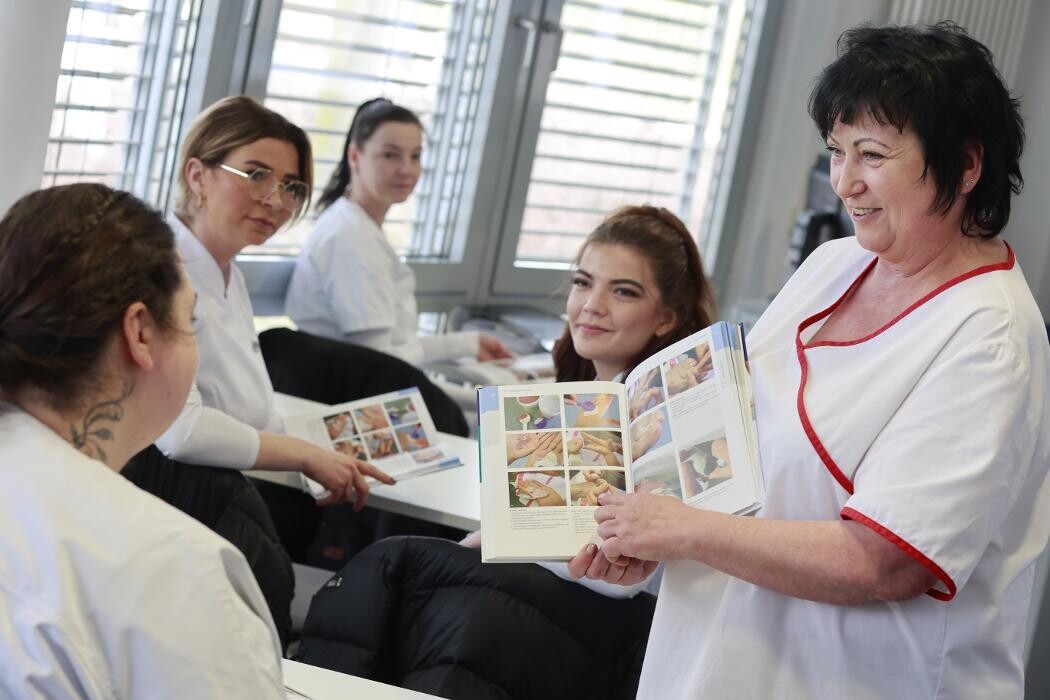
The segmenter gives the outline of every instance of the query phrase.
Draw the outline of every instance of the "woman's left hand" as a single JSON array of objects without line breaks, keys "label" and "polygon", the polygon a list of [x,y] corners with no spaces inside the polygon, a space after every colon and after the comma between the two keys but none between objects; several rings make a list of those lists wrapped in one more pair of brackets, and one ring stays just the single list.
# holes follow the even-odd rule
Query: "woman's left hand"
[{"label": "woman's left hand", "polygon": [[568,562],[568,572],[574,578],[578,579],[583,577],[602,580],[610,583],[628,586],[641,582],[650,576],[658,565],[657,561],[648,561],[627,557],[622,557],[614,564],[607,559],[603,550],[592,544],[586,544],[575,557]]},{"label": "woman's left hand", "polygon": [[647,494],[630,494],[609,490],[599,497],[600,506],[594,515],[599,524],[598,533],[603,539],[602,552],[611,564],[617,564],[621,558],[630,558],[648,561],[660,561],[679,558],[688,538],[693,517],[700,512],[672,497]]}]

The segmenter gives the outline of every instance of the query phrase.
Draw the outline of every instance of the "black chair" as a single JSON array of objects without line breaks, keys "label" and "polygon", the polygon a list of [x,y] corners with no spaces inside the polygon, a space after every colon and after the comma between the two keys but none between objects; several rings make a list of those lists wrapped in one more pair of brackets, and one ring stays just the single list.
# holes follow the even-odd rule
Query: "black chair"
[{"label": "black chair", "polygon": [[259,335],[260,347],[275,391],[327,404],[341,403],[411,387],[417,386],[439,431],[466,437],[469,432],[469,427],[458,405],[439,388],[433,384],[421,370],[399,359],[375,350],[284,328],[266,330]]}]

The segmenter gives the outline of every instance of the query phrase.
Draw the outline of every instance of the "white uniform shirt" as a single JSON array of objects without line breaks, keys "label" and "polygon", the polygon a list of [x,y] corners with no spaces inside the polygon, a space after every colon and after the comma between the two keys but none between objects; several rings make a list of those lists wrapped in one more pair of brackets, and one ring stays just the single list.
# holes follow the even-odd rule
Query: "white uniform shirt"
[{"label": "white uniform shirt", "polygon": [[855,342],[806,344],[851,286],[868,268],[874,257],[850,238],[821,246],[788,283],[748,336],[766,499],[757,517],[806,520],[853,519],[884,536],[937,576],[938,584],[928,594],[900,603],[836,606],[792,598],[724,575],[694,562],[668,562],[645,660],[638,697],[889,698],[1005,698],[1023,695],[1023,652],[1035,565],[1050,532],[1048,371],[1050,354],[1042,319],[1012,252],[1008,263],[981,268],[941,286],[880,332]]},{"label": "white uniform shirt", "polygon": [[0,416],[0,613],[0,698],[283,698],[279,643],[267,605],[243,556],[234,547],[196,521],[141,490],[104,465],[81,454],[44,425],[17,409],[5,405]]},{"label": "white uniform shirt", "polygon": [[357,204],[341,196],[321,214],[297,260],[286,298],[286,312],[301,330],[309,333],[373,348],[416,365],[464,356],[476,357],[480,339],[475,331],[429,336],[418,336],[418,315],[415,295],[416,283],[414,272],[395,252],[379,225]]},{"label": "white uniform shirt", "polygon": [[157,442],[157,446],[171,458],[195,464],[242,469],[253,467],[259,451],[259,431],[283,432],[283,424],[275,409],[274,392],[262,355],[253,323],[253,312],[242,272],[231,262],[228,284],[218,264],[204,246],[176,216],[167,220],[175,232],[177,245],[189,279],[197,295],[196,332],[200,361],[194,387],[180,416]]}]

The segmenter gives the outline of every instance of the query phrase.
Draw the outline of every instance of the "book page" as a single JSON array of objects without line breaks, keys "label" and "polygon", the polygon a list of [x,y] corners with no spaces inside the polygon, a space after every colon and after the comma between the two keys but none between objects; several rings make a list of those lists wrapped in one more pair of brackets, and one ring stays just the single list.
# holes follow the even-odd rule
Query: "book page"
[{"label": "book page", "polygon": [[572,382],[568,383],[489,387],[479,391],[482,499],[482,561],[503,561],[572,558],[587,541],[597,540],[594,512],[599,494],[609,489],[630,490],[629,460],[624,449],[626,414],[624,386],[614,382]]},{"label": "book page", "polygon": [[629,415],[629,434],[634,491],[674,496],[693,506],[733,513],[747,512],[756,508],[761,497],[760,473],[757,461],[757,445],[751,411],[750,386],[746,379],[738,328],[721,322],[674,344],[643,362],[627,377],[626,390]]},{"label": "book page", "polygon": [[[439,436],[420,393],[416,387],[335,405],[309,413],[289,417],[284,420],[287,433],[321,446],[373,464],[399,481],[461,464],[460,460],[448,449],[440,444]],[[327,494],[320,484],[304,477],[309,491],[318,499]]]}]

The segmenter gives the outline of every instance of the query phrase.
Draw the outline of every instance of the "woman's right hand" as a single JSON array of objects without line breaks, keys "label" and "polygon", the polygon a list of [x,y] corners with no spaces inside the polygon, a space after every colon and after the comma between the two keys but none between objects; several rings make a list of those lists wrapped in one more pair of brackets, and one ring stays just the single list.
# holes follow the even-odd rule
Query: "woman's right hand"
[{"label": "woman's right hand", "polygon": [[318,501],[318,505],[331,505],[349,501],[356,494],[354,511],[364,508],[369,489],[365,477],[370,476],[383,483],[394,484],[393,478],[370,464],[341,453],[330,451],[295,437],[276,433],[260,432],[260,449],[254,468],[275,471],[298,471],[324,486],[330,495]]},{"label": "woman's right hand", "polygon": [[311,449],[304,453],[302,470],[303,474],[324,486],[330,495],[318,501],[318,505],[333,505],[354,500],[353,511],[360,511],[368,499],[369,487],[365,477],[370,476],[383,483],[394,484],[394,479],[381,470],[368,463],[349,456],[311,445]]}]

